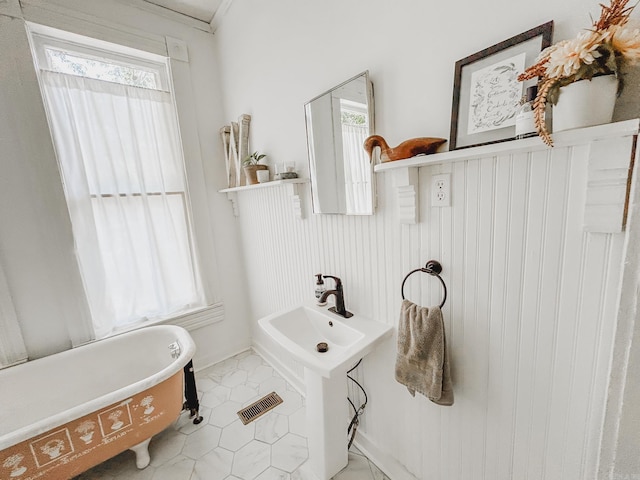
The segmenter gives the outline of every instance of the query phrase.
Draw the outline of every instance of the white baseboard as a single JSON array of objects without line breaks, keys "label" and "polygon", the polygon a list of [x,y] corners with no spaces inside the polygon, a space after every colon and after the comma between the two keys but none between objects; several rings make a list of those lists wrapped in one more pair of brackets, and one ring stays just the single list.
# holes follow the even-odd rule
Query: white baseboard
[{"label": "white baseboard", "polygon": [[304,397],[306,396],[306,389],[304,383],[304,378],[301,378],[297,375],[288,367],[272,354],[262,345],[254,339],[253,341],[252,348],[268,362],[280,375]]},{"label": "white baseboard", "polygon": [[354,441],[355,446],[372,462],[392,480],[418,480],[415,476],[410,473],[399,461],[388,454],[380,450],[365,433],[357,431]]},{"label": "white baseboard", "polygon": [[197,357],[197,364],[194,360],[195,373],[196,372],[203,370],[237,355],[246,351],[250,349],[250,347],[245,347],[223,358],[219,358],[214,355],[202,355]]}]

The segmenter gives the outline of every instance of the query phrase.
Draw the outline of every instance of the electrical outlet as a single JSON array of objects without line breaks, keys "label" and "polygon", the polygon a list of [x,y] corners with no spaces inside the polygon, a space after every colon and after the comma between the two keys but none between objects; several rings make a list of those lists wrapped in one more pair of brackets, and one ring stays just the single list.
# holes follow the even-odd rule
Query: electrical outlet
[{"label": "electrical outlet", "polygon": [[447,207],[451,206],[451,195],[450,188],[451,174],[440,174],[431,176],[431,207]]}]

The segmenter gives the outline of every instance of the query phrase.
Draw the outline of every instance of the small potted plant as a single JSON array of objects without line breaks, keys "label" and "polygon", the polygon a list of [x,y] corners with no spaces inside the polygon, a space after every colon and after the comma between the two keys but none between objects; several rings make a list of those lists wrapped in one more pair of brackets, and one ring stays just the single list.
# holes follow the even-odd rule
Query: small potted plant
[{"label": "small potted plant", "polygon": [[247,181],[247,185],[250,185],[259,183],[257,178],[256,171],[261,170],[268,170],[268,166],[259,163],[267,154],[259,154],[257,151],[246,157],[243,161],[243,166],[245,174]]}]

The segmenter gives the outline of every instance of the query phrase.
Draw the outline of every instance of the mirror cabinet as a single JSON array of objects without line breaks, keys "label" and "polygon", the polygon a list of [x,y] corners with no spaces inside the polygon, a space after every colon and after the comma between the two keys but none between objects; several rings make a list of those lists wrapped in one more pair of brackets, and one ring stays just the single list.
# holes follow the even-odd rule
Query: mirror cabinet
[{"label": "mirror cabinet", "polygon": [[305,105],[305,113],[313,208],[313,213],[357,215],[372,215],[374,210],[374,196],[373,167],[363,147],[364,140],[374,133],[374,121],[373,88],[366,71],[314,98]]}]

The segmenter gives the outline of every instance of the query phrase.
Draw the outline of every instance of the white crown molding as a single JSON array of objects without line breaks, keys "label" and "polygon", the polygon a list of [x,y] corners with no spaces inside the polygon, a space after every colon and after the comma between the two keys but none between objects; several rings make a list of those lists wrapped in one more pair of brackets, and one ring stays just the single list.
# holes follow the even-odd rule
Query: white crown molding
[{"label": "white crown molding", "polygon": [[227,13],[230,7],[234,0],[222,0],[222,1],[219,7],[216,11],[210,23],[211,32],[214,33],[220,26],[224,17]]},{"label": "white crown molding", "polygon": [[13,18],[22,18],[22,15],[19,2],[18,0],[0,0],[0,15],[7,16]]},{"label": "white crown molding", "polygon": [[[208,33],[212,33],[211,26],[206,22],[148,2],[144,0],[114,0],[116,3],[148,12]],[[65,14],[71,12],[73,16],[77,16],[84,15],[80,13],[81,9],[75,9],[67,5],[71,2],[56,0],[51,1],[47,0],[19,0],[23,13],[26,6],[38,7],[56,13]],[[87,4],[87,9],[83,10],[85,16],[90,16],[90,9]]]},{"label": "white crown molding", "polygon": [[61,30],[71,33],[101,40],[167,57],[167,48],[165,38],[139,29],[135,29],[78,9],[70,9],[66,1],[36,0],[21,0],[21,6],[23,17],[26,21]]},{"label": "white crown molding", "polygon": [[213,33],[212,29],[209,23],[187,15],[183,14],[162,6],[151,3],[145,0],[114,0],[117,2],[125,5],[132,6],[141,10],[149,12],[169,19],[208,33]]}]

